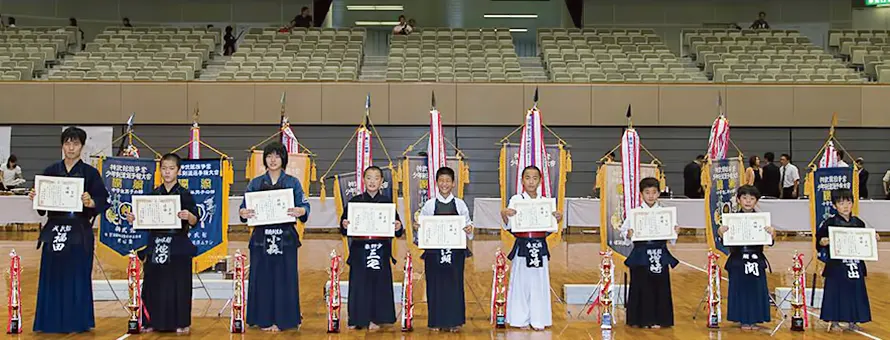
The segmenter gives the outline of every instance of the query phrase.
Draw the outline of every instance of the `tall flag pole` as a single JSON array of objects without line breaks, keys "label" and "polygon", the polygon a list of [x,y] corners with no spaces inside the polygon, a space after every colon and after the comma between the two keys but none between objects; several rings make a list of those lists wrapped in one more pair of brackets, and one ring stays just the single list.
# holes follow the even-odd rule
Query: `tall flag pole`
[{"label": "tall flag pole", "polygon": [[435,93],[433,91],[431,99],[430,120],[430,131],[427,155],[428,181],[428,192],[429,198],[436,198],[438,190],[436,184],[436,172],[441,168],[446,166],[446,157],[444,136],[443,131],[440,112],[437,110],[436,105]]},{"label": "tall flag pole", "polygon": [[200,159],[200,149],[201,145],[200,138],[200,128],[198,123],[199,113],[199,107],[196,107],[193,119],[193,124],[191,128],[190,140],[189,145],[189,159]]},{"label": "tall flag pole", "polygon": [[538,108],[539,92],[536,88],[533,100],[534,100],[533,108],[528,111],[525,117],[525,123],[522,131],[517,166],[518,168],[516,182],[515,193],[519,194],[523,192],[522,178],[522,170],[527,167],[532,165],[536,166],[541,170],[542,176],[541,180],[542,184],[538,189],[538,195],[545,197],[553,197],[550,178],[549,169],[543,134],[543,128],[541,112]]},{"label": "tall flag pole", "polygon": [[298,153],[299,151],[299,144],[297,139],[289,124],[289,120],[285,113],[286,99],[286,92],[283,92],[280,99],[281,109],[280,129],[281,133],[281,142],[285,147],[289,154]]},{"label": "tall flag pole", "polygon": [[135,112],[130,115],[127,121],[127,125],[124,132],[125,137],[121,139],[118,151],[118,156],[122,157],[126,157],[139,158],[139,152],[137,147],[133,143],[133,128],[134,124]]},{"label": "tall flag pole", "polygon": [[836,149],[833,142],[835,133],[835,128],[837,124],[837,116],[835,112],[832,117],[831,125],[829,135],[829,139],[827,143],[826,147],[818,164],[818,168],[823,168],[838,167],[839,160]]},{"label": "tall flag pole", "polygon": [[366,98],[365,109],[365,116],[362,125],[359,127],[356,138],[356,169],[355,167],[356,188],[360,193],[364,187],[363,178],[363,174],[364,170],[372,165],[372,155],[371,132],[368,128],[370,121],[369,117],[370,111],[370,94],[368,94]]},{"label": "tall flag pole", "polygon": [[725,116],[722,103],[722,95],[718,94],[718,104],[719,114],[712,125],[709,138],[708,155],[709,159],[725,159],[728,150],[730,138],[730,127],[728,121]]},{"label": "tall flag pole", "polygon": [[638,194],[639,190],[640,162],[639,158],[640,154],[640,140],[639,136],[633,127],[631,118],[632,114],[632,110],[629,104],[626,113],[628,126],[622,137],[620,149],[622,156],[621,162],[622,168],[622,183],[623,189],[622,212],[626,219],[630,210],[640,206],[640,198]]}]

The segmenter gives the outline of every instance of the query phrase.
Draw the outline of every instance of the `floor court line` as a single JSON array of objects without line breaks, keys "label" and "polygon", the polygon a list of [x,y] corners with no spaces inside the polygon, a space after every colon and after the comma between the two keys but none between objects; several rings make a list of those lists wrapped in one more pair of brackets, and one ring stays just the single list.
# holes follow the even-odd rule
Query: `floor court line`
[{"label": "floor court line", "polygon": [[[677,260],[682,264],[699,271],[707,274],[707,270],[682,260]],[[853,332],[869,338],[875,340],[882,340],[881,338],[877,337],[865,332],[857,330]],[[818,319],[819,315],[813,312],[808,310],[808,314]],[[728,278],[721,276],[721,279],[728,282]]]}]

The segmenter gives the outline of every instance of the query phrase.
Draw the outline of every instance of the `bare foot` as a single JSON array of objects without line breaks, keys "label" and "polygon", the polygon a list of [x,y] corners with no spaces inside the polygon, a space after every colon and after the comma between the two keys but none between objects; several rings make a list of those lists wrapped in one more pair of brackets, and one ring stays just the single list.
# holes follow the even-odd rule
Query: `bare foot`
[{"label": "bare foot", "polygon": [[179,328],[176,330],[177,334],[188,334],[190,331],[190,327],[185,327],[183,328]]},{"label": "bare foot", "polygon": [[273,326],[265,328],[262,328],[263,331],[268,332],[280,332],[280,329],[276,326],[278,325],[273,325]]},{"label": "bare foot", "polygon": [[353,330],[357,329],[357,326],[348,326],[349,331],[350,330]]},{"label": "bare foot", "polygon": [[522,330],[529,330],[531,329],[530,326],[523,326],[519,328]]},{"label": "bare foot", "polygon": [[154,329],[152,328],[145,328],[140,332],[145,333],[150,333],[154,332]]},{"label": "bare foot", "polygon": [[380,328],[380,326],[374,323],[370,323],[368,327],[368,330],[372,331],[379,330]]},{"label": "bare foot", "polygon": [[653,325],[649,327],[652,329],[659,329],[662,327],[659,325]]},{"label": "bare foot", "polygon": [[545,327],[537,328],[539,327],[531,327],[536,331],[544,331],[545,329]]},{"label": "bare foot", "polygon": [[450,329],[448,330],[453,333],[456,333],[460,332],[461,327],[459,325],[458,327],[454,327]]},{"label": "bare foot", "polygon": [[434,332],[438,332],[442,330],[439,328],[430,328],[430,330]]}]

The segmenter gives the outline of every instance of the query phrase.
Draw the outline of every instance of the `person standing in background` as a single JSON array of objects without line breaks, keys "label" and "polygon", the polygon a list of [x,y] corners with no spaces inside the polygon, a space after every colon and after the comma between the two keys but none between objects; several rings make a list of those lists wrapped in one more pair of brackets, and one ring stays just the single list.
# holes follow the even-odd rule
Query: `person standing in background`
[{"label": "person standing in background", "polygon": [[766,197],[778,198],[781,196],[780,169],[775,163],[775,156],[773,152],[768,152],[764,154],[764,159],[766,160],[766,164],[762,169],[762,173],[761,184],[758,188],[761,194]]},{"label": "person standing in background", "polygon": [[800,177],[798,168],[792,163],[791,156],[787,154],[782,154],[780,158],[780,164],[782,165],[780,169],[780,181],[782,188],[781,198],[786,199],[794,199],[798,198],[798,192]]},{"label": "person standing in background", "polygon": [[7,27],[10,28],[15,28],[16,26],[16,18],[12,17],[8,17],[8,23]]},{"label": "person standing in background", "polygon": [[413,27],[412,27],[407,23],[406,18],[403,14],[398,17],[399,22],[393,29],[393,34],[398,35],[406,35],[410,34],[413,30]]},{"label": "person standing in background", "polygon": [[12,189],[26,182],[23,177],[21,167],[17,163],[17,157],[11,154],[8,158],[6,163],[2,167],[2,184],[8,189]]},{"label": "person standing in background", "polygon": [[130,22],[130,19],[128,17],[124,17],[122,20],[122,23],[123,27],[133,27]]},{"label": "person standing in background", "polygon": [[760,159],[757,155],[750,157],[749,162],[749,166],[746,170],[745,182],[743,183],[746,185],[751,185],[755,187],[760,187],[763,176],[763,170],[760,165]]},{"label": "person standing in background", "polygon": [[310,12],[310,8],[305,6],[301,8],[301,14],[295,17],[294,20],[296,22],[295,27],[299,27],[308,28],[314,26],[313,18]]},{"label": "person standing in background", "polygon": [[705,155],[698,155],[693,161],[686,165],[683,172],[684,174],[684,195],[688,198],[694,198],[696,199],[704,197],[701,182],[702,163],[704,162]]},{"label": "person standing in background", "polygon": [[762,11],[758,13],[758,19],[754,21],[750,27],[750,29],[770,29],[770,27],[768,23],[765,19],[766,17],[766,13]]},{"label": "person standing in background", "polygon": [[864,168],[864,160],[862,157],[858,157],[855,161],[856,165],[859,170],[859,198],[864,199],[868,199],[869,196],[868,185],[869,172]]},{"label": "person standing in background", "polygon": [[837,166],[840,167],[849,167],[849,164],[844,161],[845,156],[846,158],[846,153],[842,150],[838,149],[837,148],[836,153],[838,160]]},{"label": "person standing in background", "polygon": [[232,55],[236,50],[235,46],[238,39],[233,35],[233,27],[228,25],[225,29],[224,40],[224,44],[223,55],[228,56]]}]

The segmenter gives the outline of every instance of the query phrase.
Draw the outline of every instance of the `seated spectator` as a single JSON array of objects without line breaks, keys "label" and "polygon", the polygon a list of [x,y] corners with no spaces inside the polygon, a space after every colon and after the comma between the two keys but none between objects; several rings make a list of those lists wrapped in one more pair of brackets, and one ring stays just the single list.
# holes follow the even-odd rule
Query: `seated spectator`
[{"label": "seated spectator", "polygon": [[293,28],[295,27],[296,23],[296,21],[295,20],[291,20],[288,24],[282,27],[277,31],[280,33],[290,33]]},{"label": "seated spectator", "polygon": [[416,23],[415,18],[414,20],[413,18],[408,20],[408,26],[412,32],[414,31],[417,26]]},{"label": "seated spectator", "polygon": [[408,23],[407,24],[406,17],[403,15],[398,16],[399,22],[393,29],[393,34],[400,35],[406,35],[410,34],[413,30],[413,26],[412,28]]},{"label": "seated spectator", "polygon": [[130,19],[128,17],[124,17],[122,20],[122,23],[123,27],[133,27],[130,22]]},{"label": "seated spectator", "polygon": [[236,46],[235,45],[238,39],[233,35],[233,30],[232,26],[228,26],[225,28],[224,43],[224,55],[229,56],[233,54],[236,50]]},{"label": "seated spectator", "polygon": [[770,29],[770,27],[768,23],[765,19],[766,17],[766,13],[762,11],[758,13],[758,19],[754,21],[750,27],[752,29]]},{"label": "seated spectator", "polygon": [[11,28],[15,28],[16,26],[16,18],[14,17],[8,17],[8,23],[7,27]]},{"label": "seated spectator", "polygon": [[22,171],[20,167],[17,163],[17,157],[14,155],[10,155],[8,158],[7,163],[2,166],[2,184],[8,189],[12,189],[26,182],[22,174]]},{"label": "seated spectator", "polygon": [[212,24],[208,24],[206,27],[207,30],[209,30],[213,28],[215,26]]},{"label": "seated spectator", "polygon": [[309,7],[301,7],[301,14],[294,18],[295,23],[295,27],[299,27],[308,28],[314,26],[313,17],[311,16]]}]

